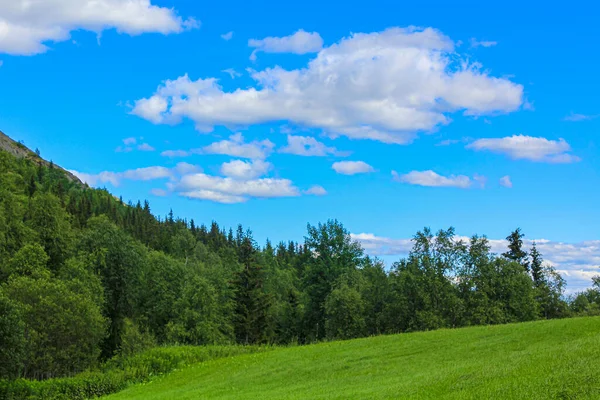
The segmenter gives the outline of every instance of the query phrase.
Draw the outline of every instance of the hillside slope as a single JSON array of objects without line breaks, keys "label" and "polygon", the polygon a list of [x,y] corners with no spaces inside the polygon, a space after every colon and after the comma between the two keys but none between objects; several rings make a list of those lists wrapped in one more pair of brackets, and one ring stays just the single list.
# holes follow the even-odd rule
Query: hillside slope
[{"label": "hillside slope", "polygon": [[177,372],[151,383],[134,387],[109,397],[109,399],[262,399],[383,399],[596,399],[600,398],[600,318],[579,318],[488,327],[481,327],[387,336],[277,350],[269,353],[248,355],[210,362]]},{"label": "hillside slope", "polygon": [[[26,158],[38,164],[49,167],[51,163],[40,157],[33,151],[20,142],[15,141],[0,130],[0,151],[5,151],[19,158]],[[57,165],[52,165],[60,170],[61,170],[69,181],[74,182],[82,186],[86,185],[82,181],[73,174]]]}]

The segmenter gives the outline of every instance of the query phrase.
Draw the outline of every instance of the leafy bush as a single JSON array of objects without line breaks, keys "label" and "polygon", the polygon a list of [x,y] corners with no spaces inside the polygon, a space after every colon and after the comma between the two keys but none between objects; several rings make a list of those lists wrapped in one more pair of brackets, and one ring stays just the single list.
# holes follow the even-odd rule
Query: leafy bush
[{"label": "leafy bush", "polygon": [[94,398],[110,394],[122,390],[131,384],[149,381],[153,378],[186,366],[210,360],[258,352],[266,351],[270,347],[248,346],[212,346],[206,347],[179,346],[175,347],[158,347],[130,357],[118,356],[104,364],[100,370],[82,373],[72,378],[61,378],[42,381],[31,381],[23,379],[9,381],[0,379],[0,400],[33,400],[37,399],[52,400],[74,400]]}]

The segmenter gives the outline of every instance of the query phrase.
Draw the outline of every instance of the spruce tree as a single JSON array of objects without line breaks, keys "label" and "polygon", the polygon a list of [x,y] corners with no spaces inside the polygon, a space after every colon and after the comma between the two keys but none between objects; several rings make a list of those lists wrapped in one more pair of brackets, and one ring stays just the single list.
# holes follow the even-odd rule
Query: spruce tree
[{"label": "spruce tree", "polygon": [[529,264],[527,260],[528,253],[523,250],[523,240],[524,234],[522,233],[520,228],[518,228],[505,238],[509,243],[508,247],[509,251],[504,253],[501,255],[508,259],[516,262],[520,264],[524,267],[527,272],[529,272]]},{"label": "spruce tree", "polygon": [[268,317],[271,304],[271,297],[265,293],[264,285],[265,281],[263,268],[259,264],[257,260],[257,252],[251,237],[245,236],[239,250],[239,260],[242,265],[242,269],[238,275],[237,279],[234,283],[236,292],[235,299],[236,305],[235,328],[235,334],[238,342],[246,344],[263,343],[268,340],[268,334],[267,330],[269,325]]},{"label": "spruce tree", "polygon": [[534,282],[536,286],[540,286],[543,281],[543,260],[542,256],[537,249],[535,241],[532,248],[530,252],[531,260],[531,274]]}]

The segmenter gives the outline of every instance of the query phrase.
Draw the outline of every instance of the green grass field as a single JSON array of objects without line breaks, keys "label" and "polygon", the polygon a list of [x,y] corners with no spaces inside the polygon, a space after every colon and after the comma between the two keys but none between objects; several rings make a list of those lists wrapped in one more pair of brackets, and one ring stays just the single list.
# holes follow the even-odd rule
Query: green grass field
[{"label": "green grass field", "polygon": [[278,349],[269,352],[239,356],[207,362],[178,371],[148,383],[131,387],[107,398],[148,400],[167,399],[435,399],[600,399],[600,318],[579,318],[488,327],[481,327],[387,336],[340,342],[324,343],[310,346]]}]

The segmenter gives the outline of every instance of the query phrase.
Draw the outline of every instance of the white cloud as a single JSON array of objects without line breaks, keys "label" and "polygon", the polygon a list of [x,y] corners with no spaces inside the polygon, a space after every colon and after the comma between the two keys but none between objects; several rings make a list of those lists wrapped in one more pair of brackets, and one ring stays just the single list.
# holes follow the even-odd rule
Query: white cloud
[{"label": "white cloud", "polygon": [[123,139],[123,143],[127,146],[135,145],[137,142],[137,138],[133,137],[131,137]]},{"label": "white cloud", "polygon": [[172,169],[179,175],[184,175],[199,172],[201,172],[201,168],[195,165],[184,162],[180,162]]},{"label": "white cloud", "polygon": [[374,172],[374,168],[370,165],[362,161],[342,161],[333,163],[332,167],[337,173],[345,175],[352,175],[362,173],[367,173]]},{"label": "white cloud", "polygon": [[[538,249],[544,257],[546,263],[554,267],[568,281],[568,291],[572,292],[585,289],[591,285],[591,278],[600,274],[600,240],[586,241],[575,243],[568,243],[539,239],[534,240],[524,239],[524,247],[529,249],[535,240]],[[366,252],[373,256],[406,256],[413,246],[412,239],[393,239],[379,236],[369,233],[351,234],[353,239],[361,243]],[[489,244],[493,253],[500,254],[507,250],[508,242],[503,239],[490,239]],[[460,236],[456,240],[469,241],[468,237]]]},{"label": "white cloud", "polygon": [[476,184],[478,184],[480,188],[484,189],[487,182],[487,177],[478,174],[474,174],[473,177],[473,181],[478,183]]},{"label": "white cloud", "polygon": [[251,197],[264,198],[287,197],[292,197],[299,196],[300,192],[298,188],[294,186],[290,180],[269,178],[255,179],[242,181],[228,177],[220,177],[207,175],[203,173],[184,175],[177,184],[170,185],[170,188],[182,196],[190,198],[207,200],[224,203],[238,203],[247,201]]},{"label": "white cloud", "polygon": [[274,53],[286,53],[301,54],[314,53],[320,51],[323,46],[323,40],[317,32],[310,33],[301,29],[291,35],[283,37],[268,37],[259,40],[255,39],[251,39],[247,42],[249,47],[255,48],[251,56],[251,60],[255,60],[257,52]]},{"label": "white cloud", "polygon": [[221,35],[221,38],[226,41],[228,41],[232,39],[234,32],[232,31],[226,33]]},{"label": "white cloud", "polygon": [[151,190],[151,194],[158,197],[164,197],[168,195],[168,193],[167,191],[163,189],[156,188]]},{"label": "white cloud", "polygon": [[161,152],[161,156],[173,158],[182,157],[187,157],[193,154],[199,153],[201,149],[193,149],[189,151],[183,150],[168,150]]},{"label": "white cloud", "polygon": [[513,135],[513,136],[501,138],[489,138],[479,139],[468,145],[466,147],[477,151],[486,150],[498,153],[505,154],[514,159],[525,159],[537,162],[558,163],[570,163],[580,161],[579,157],[570,154],[571,150],[570,146],[565,140],[561,138],[557,141],[548,139],[541,137],[534,137],[522,135]]},{"label": "white cloud", "polygon": [[158,188],[152,189],[151,193],[156,196],[165,196],[172,193],[188,198],[206,200],[228,204],[247,202],[251,198],[265,198],[296,197],[302,194],[321,195],[326,193],[322,187],[314,186],[302,192],[291,180],[285,179],[267,178],[255,179],[266,172],[272,167],[270,163],[260,160],[249,162],[237,160],[222,165],[222,173],[229,176],[224,177],[207,175],[198,166],[182,162],[171,168],[156,166],[129,170],[122,172],[105,171],[97,174],[89,174],[76,171],[69,171],[91,186],[98,186],[108,183],[114,186],[119,186],[124,180],[139,181],[148,181],[162,179],[167,179],[166,189]]},{"label": "white cloud", "polygon": [[576,122],[590,120],[594,119],[598,117],[598,115],[588,115],[582,114],[572,113],[565,117],[564,116],[564,120],[567,121]]},{"label": "white cloud", "polygon": [[447,140],[440,141],[440,142],[435,145],[437,146],[447,146],[461,142],[459,141],[461,140],[449,139],[445,139]]},{"label": "white cloud", "polygon": [[133,149],[132,147],[122,146],[118,146],[115,150],[115,152],[119,153],[124,152],[122,153],[127,153],[133,151]]},{"label": "white cloud", "polygon": [[145,151],[150,152],[155,151],[155,148],[151,146],[147,143],[143,143],[139,145],[138,144],[137,149],[141,151]]},{"label": "white cloud", "polygon": [[272,152],[274,145],[271,141],[267,140],[259,141],[255,141],[245,144],[243,135],[240,133],[236,133],[227,140],[224,140],[210,144],[202,149],[203,152],[209,154],[220,154],[243,158],[256,159],[264,159]]},{"label": "white cloud", "polygon": [[84,30],[95,32],[100,35],[103,30],[115,29],[120,33],[135,35],[151,32],[156,32],[164,34],[179,33],[185,30],[198,27],[198,22],[191,18],[183,20],[173,9],[152,5],[150,0],[50,0],[38,1],[16,0],[0,1],[0,52],[16,55],[31,55],[45,52],[48,48],[46,42],[59,42],[69,40],[71,31]]},{"label": "white cloud", "polygon": [[381,32],[355,34],[321,50],[303,69],[288,70],[278,67],[249,72],[255,83],[253,87],[240,87],[232,91],[224,91],[215,78],[192,80],[186,75],[174,80],[166,80],[153,95],[136,101],[132,113],[155,123],[176,123],[185,118],[191,119],[201,131],[209,131],[215,126],[237,127],[273,122],[288,122],[296,125],[320,129],[332,137],[343,135],[355,139],[368,139],[391,143],[410,143],[419,132],[429,132],[452,121],[449,114],[459,112],[476,116],[517,111],[523,104],[523,87],[505,78],[492,77],[476,63],[470,64],[455,53],[454,42],[435,29],[391,28]]},{"label": "white cloud", "polygon": [[311,195],[319,196],[323,196],[327,194],[327,192],[322,186],[316,185],[304,191],[304,194]]},{"label": "white cloud", "polygon": [[116,187],[120,185],[123,180],[142,181],[147,181],[159,179],[175,179],[180,175],[200,171],[199,167],[184,163],[180,163],[175,168],[170,168],[159,166],[154,166],[129,170],[121,172],[104,171],[97,174],[84,173],[73,170],[68,171],[90,186],[99,186],[108,183]]},{"label": "white cloud", "polygon": [[222,72],[227,73],[229,76],[230,74],[231,79],[234,79],[243,75],[232,68],[227,68],[229,69],[222,70]]},{"label": "white cloud", "polygon": [[492,47],[497,45],[497,42],[495,41],[478,41],[477,39],[473,38],[470,39],[470,44],[472,48],[483,47]]},{"label": "white cloud", "polygon": [[392,171],[393,179],[399,182],[422,186],[433,187],[446,187],[469,188],[472,183],[471,179],[467,176],[463,175],[457,175],[459,176],[452,175],[448,177],[442,176],[431,170],[425,171],[412,171],[407,174],[399,175],[396,171]]},{"label": "white cloud", "polygon": [[305,156],[325,156],[330,155],[345,156],[349,153],[340,152],[334,147],[328,147],[323,143],[313,137],[299,136],[287,135],[288,144],[279,150],[280,153],[284,153]]},{"label": "white cloud", "polygon": [[512,188],[513,186],[513,184],[510,178],[510,176],[506,175],[506,176],[501,177],[499,182],[501,186],[508,188]]},{"label": "white cloud", "polygon": [[413,247],[412,239],[393,239],[377,236],[371,233],[362,233],[358,234],[350,234],[353,241],[358,241],[368,254],[375,256],[396,255],[398,256],[407,255]]},{"label": "white cloud", "polygon": [[152,122],[156,124],[161,123],[166,121],[161,115],[166,112],[169,106],[169,105],[166,99],[160,96],[155,95],[148,99],[141,99],[136,101],[134,107],[131,112],[131,114],[136,115]]},{"label": "white cloud", "polygon": [[243,161],[241,160],[234,160],[229,162],[223,163],[220,170],[223,175],[236,179],[247,180],[254,179],[264,175],[270,170],[272,166],[271,163],[260,160]]}]

